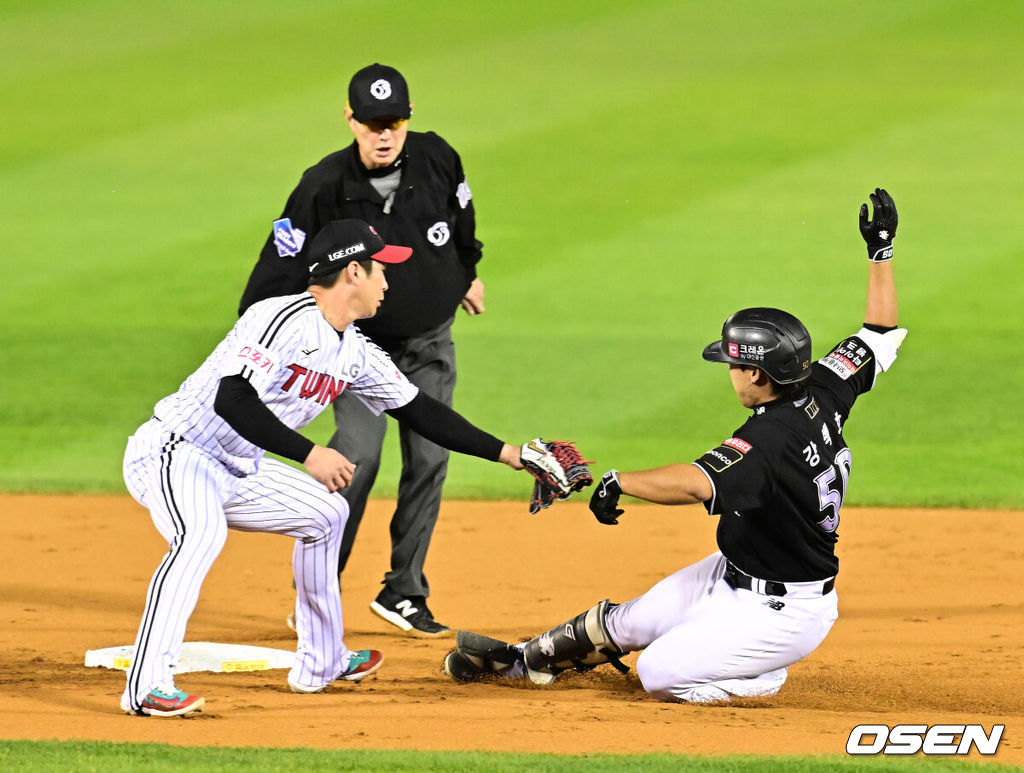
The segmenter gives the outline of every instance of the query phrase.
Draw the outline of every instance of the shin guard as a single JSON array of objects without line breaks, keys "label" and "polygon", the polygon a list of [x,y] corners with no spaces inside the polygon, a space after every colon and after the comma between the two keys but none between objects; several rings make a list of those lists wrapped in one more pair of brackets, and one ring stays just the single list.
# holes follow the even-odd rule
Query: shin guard
[{"label": "shin guard", "polygon": [[615,606],[604,600],[576,617],[527,642],[523,652],[528,675],[533,683],[548,684],[562,671],[572,668],[584,672],[600,664],[611,662],[622,674],[630,670],[619,660],[624,653],[611,639],[605,626],[605,618],[609,610]]}]

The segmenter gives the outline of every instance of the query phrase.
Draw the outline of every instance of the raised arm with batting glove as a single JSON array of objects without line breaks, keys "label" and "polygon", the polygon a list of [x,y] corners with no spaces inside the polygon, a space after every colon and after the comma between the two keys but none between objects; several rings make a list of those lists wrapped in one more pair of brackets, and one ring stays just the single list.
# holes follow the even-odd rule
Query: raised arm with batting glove
[{"label": "raised arm with batting glove", "polygon": [[[896,358],[896,353],[907,331],[897,327],[897,304],[894,275],[892,266],[893,248],[898,222],[898,213],[892,196],[884,189],[877,188],[870,196],[870,211],[867,202],[861,205],[859,215],[859,230],[866,244],[870,263],[865,326],[859,335],[872,346],[880,372],[886,370]],[[623,493],[651,502],[669,505],[702,502],[711,499],[714,492],[707,480],[693,464],[675,464],[644,471],[623,473],[613,469],[603,475],[590,500],[590,508],[599,522],[608,525],[615,525],[623,511],[619,506],[619,498]]]},{"label": "raised arm with batting glove", "polygon": [[893,256],[892,248],[898,223],[898,214],[893,199],[885,189],[876,188],[874,193],[869,195],[873,210],[873,219],[868,221],[868,206],[865,202],[860,209],[860,231],[867,245],[869,259],[873,262],[883,262],[891,260]]}]

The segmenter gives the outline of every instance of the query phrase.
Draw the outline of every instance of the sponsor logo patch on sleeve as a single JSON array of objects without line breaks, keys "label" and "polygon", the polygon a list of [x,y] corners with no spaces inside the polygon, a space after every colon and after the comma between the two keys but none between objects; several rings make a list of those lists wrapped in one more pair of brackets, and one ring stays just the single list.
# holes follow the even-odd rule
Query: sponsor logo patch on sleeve
[{"label": "sponsor logo patch on sleeve", "polygon": [[728,446],[734,448],[744,454],[748,453],[753,447],[751,444],[738,437],[733,437],[724,441],[722,445]]},{"label": "sponsor logo patch on sleeve", "polygon": [[[731,445],[728,445],[729,441],[727,441],[721,445],[708,451],[698,460],[711,470],[720,474],[729,467],[743,460],[745,456],[746,452],[739,449]],[[737,438],[732,438],[730,440],[740,440]],[[748,450],[753,447],[748,445]]]},{"label": "sponsor logo patch on sleeve", "polygon": [[274,359],[269,352],[256,345],[245,345],[238,350],[237,357],[246,361],[246,365],[260,371],[270,372],[274,369],[275,365]]},{"label": "sponsor logo patch on sleeve", "polygon": [[854,375],[866,364],[872,359],[872,354],[859,339],[850,338],[835,347],[827,356],[818,362],[835,373],[845,381]]},{"label": "sponsor logo patch on sleeve", "polygon": [[289,218],[282,218],[273,222],[274,243],[280,257],[294,257],[302,250],[306,235],[304,231],[293,226]]}]

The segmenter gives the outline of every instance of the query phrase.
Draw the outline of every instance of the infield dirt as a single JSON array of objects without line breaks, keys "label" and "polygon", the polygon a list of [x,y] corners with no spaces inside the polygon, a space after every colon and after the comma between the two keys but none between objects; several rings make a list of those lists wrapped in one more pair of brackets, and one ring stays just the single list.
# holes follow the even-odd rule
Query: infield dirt
[{"label": "infield dirt", "polygon": [[[282,670],[227,674],[195,673],[178,676],[178,684],[207,698],[205,713],[184,720],[127,717],[118,709],[123,673],[83,666],[86,650],[132,643],[151,573],[166,550],[146,511],[127,497],[0,497],[4,533],[1,545],[0,736],[13,739],[90,739],[194,745],[510,751],[579,753],[814,754],[844,755],[849,731],[858,724],[1006,724],[998,754],[985,760],[1024,764],[1024,512],[1001,511],[844,509],[840,531],[840,619],[822,647],[792,669],[780,695],[727,706],[667,705],[647,697],[633,671],[624,677],[610,669],[566,676],[547,688],[503,683],[459,685],[440,674],[440,663],[453,641],[412,639],[398,634],[368,610],[388,561],[387,523],[393,503],[372,501],[342,585],[349,647],[382,649],[386,660],[379,674],[358,686],[340,682],[319,696],[289,693]],[[426,568],[432,583],[431,607],[441,622],[516,641],[564,621],[602,598],[625,602],[671,572],[713,551],[715,522],[698,507],[668,508],[631,504],[617,528],[597,525],[582,501],[559,504],[532,517],[523,503],[445,502]],[[294,638],[283,622],[292,604],[289,539],[232,532],[203,589],[186,638],[294,649]]]}]

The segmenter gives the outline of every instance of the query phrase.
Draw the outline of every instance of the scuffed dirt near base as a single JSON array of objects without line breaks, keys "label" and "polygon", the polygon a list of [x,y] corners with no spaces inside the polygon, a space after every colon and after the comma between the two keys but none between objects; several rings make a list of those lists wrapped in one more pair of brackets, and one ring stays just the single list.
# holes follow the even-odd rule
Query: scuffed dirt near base
[{"label": "scuffed dirt near base", "polygon": [[[453,640],[416,640],[399,635],[367,609],[387,568],[389,501],[372,502],[342,585],[349,647],[382,649],[386,660],[379,674],[358,687],[344,682],[317,696],[289,693],[283,671],[180,675],[178,684],[207,698],[205,713],[185,720],[126,717],[118,709],[123,673],[83,667],[85,650],[132,643],[150,576],[166,549],[145,511],[128,497],[0,497],[4,533],[0,542],[0,736],[13,739],[91,739],[195,745],[515,751],[581,753],[844,754],[848,733],[857,724],[1006,724],[998,755],[981,759],[1024,764],[1024,512],[844,509],[841,528],[840,619],[822,647],[790,671],[790,679],[777,697],[713,707],[662,704],[647,697],[633,671],[624,677],[610,669],[568,675],[549,687],[500,683],[459,685],[440,674],[440,663]],[[699,509],[630,505],[618,528],[599,527],[582,502],[561,503],[533,517],[523,503],[448,502],[444,505],[428,562],[433,612],[444,623],[512,640],[541,632],[607,597],[622,602],[713,549],[715,522]],[[232,532],[205,585],[186,638],[294,649],[294,638],[283,622],[292,604],[289,539]]]}]

